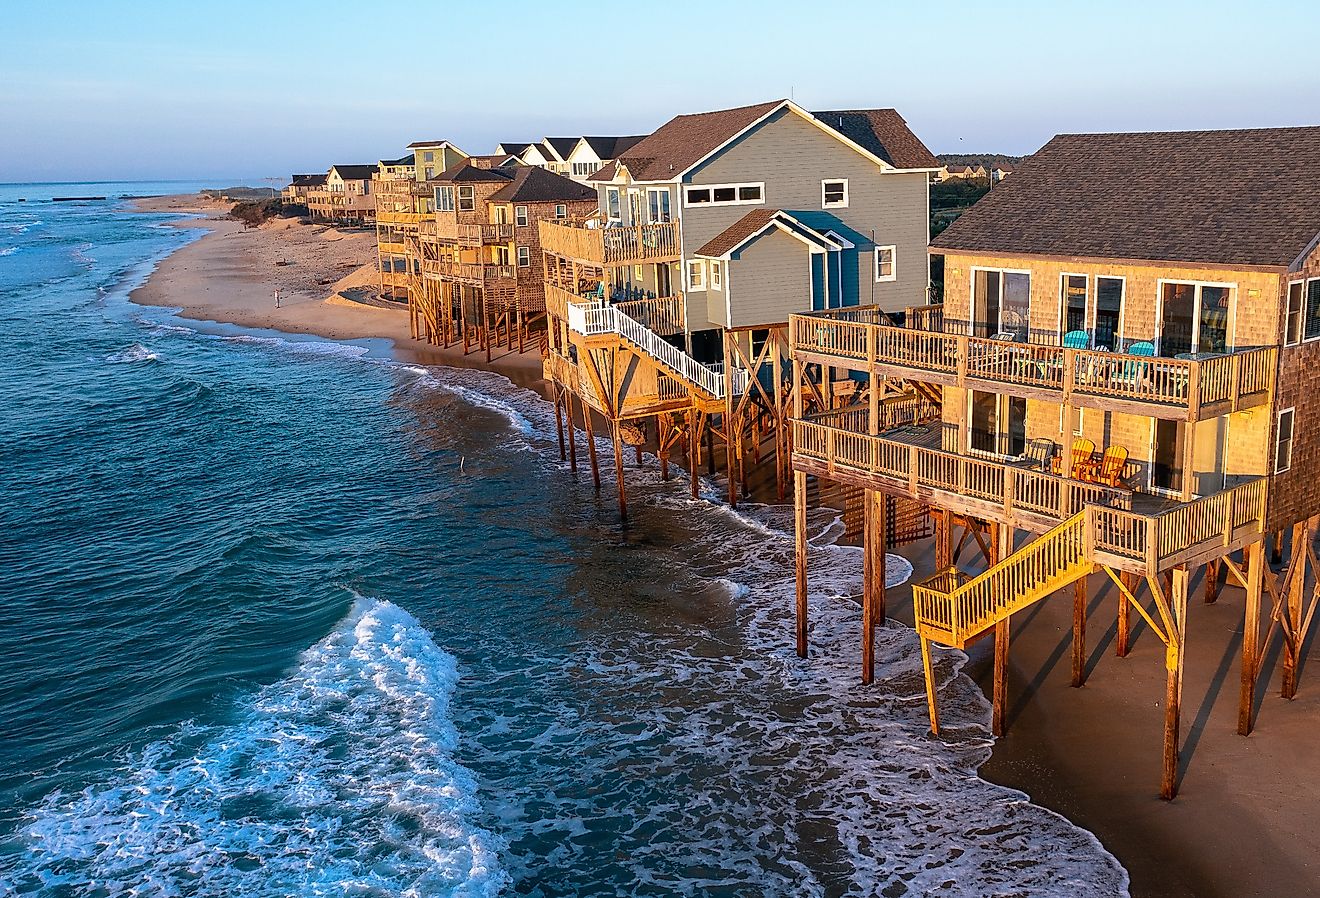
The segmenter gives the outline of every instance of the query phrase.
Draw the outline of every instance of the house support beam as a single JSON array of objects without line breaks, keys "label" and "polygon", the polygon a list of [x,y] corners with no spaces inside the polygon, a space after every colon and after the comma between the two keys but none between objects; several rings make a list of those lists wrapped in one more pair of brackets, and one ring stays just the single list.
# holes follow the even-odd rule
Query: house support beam
[{"label": "house support beam", "polygon": [[795,470],[794,478],[795,576],[796,598],[796,649],[799,657],[806,658],[808,653],[807,561],[806,504],[806,473]]}]

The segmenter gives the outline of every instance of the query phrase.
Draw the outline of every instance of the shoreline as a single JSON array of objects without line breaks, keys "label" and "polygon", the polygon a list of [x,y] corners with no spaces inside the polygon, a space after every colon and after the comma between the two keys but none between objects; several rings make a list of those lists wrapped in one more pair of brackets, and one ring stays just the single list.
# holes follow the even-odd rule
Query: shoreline
[{"label": "shoreline", "polygon": [[[1320,885],[1310,867],[1307,840],[1290,836],[1303,831],[1320,791],[1306,776],[1320,752],[1306,743],[1306,733],[1320,722],[1320,687],[1305,685],[1293,704],[1264,698],[1257,732],[1247,740],[1235,735],[1236,651],[1240,638],[1242,590],[1224,587],[1217,605],[1193,607],[1190,617],[1182,793],[1172,804],[1157,799],[1160,705],[1164,687],[1162,648],[1147,629],[1136,627],[1130,657],[1113,658],[1114,590],[1093,577],[1087,649],[1089,680],[1080,690],[1069,687],[1071,603],[1054,596],[1015,619],[1010,661],[1008,729],[977,773],[985,780],[1022,791],[1030,800],[1094,834],[1129,872],[1131,896],[1320,894]],[[180,318],[340,340],[388,339],[393,356],[402,362],[491,370],[546,396],[538,355],[503,351],[487,365],[483,355],[443,349],[411,339],[406,311],[330,299],[349,275],[332,284],[316,284],[313,255],[298,263],[313,281],[282,293],[281,309],[274,309],[273,294],[278,272],[269,254],[290,244],[264,226],[245,233],[240,223],[222,220],[223,208],[200,208],[192,196],[133,201],[143,211],[203,214],[169,225],[208,229],[208,234],[167,256],[128,299],[136,304],[181,307]],[[987,691],[992,650],[988,640],[969,648],[965,673]],[[894,551],[914,562],[914,581],[934,570],[930,540]],[[891,593],[891,616],[911,627],[910,589],[902,586]],[[293,225],[278,230],[306,229],[305,237],[318,238],[331,228]],[[333,240],[348,254],[361,234]],[[1272,658],[1261,679],[1275,672]]]},{"label": "shoreline", "polygon": [[[257,228],[245,229],[241,222],[226,220],[227,206],[200,201],[196,196],[181,195],[131,200],[128,206],[135,211],[193,216],[167,222],[168,227],[205,230],[206,234],[164,257],[141,285],[129,292],[129,301],[141,305],[179,308],[179,317],[194,321],[340,340],[388,339],[394,359],[406,363],[496,370],[518,384],[546,394],[538,352],[520,353],[497,347],[489,365],[481,352],[464,355],[460,347],[442,348],[412,338],[407,310],[355,301],[339,294],[375,285],[375,232],[346,232],[320,225],[303,225],[292,219],[275,219]],[[275,308],[274,290],[279,289],[281,307]]]}]

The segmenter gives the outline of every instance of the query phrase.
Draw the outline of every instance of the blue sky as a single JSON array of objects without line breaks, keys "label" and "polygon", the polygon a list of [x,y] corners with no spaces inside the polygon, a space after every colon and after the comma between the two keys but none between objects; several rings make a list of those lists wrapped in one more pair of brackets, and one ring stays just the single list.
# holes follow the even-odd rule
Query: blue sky
[{"label": "blue sky", "polygon": [[470,153],[490,152],[496,142],[554,135],[646,133],[674,115],[791,96],[808,108],[896,107],[934,152],[1031,152],[1056,132],[1320,124],[1320,65],[1300,37],[1320,30],[1320,3],[1127,2],[913,3],[666,1],[662,3],[503,2],[390,4],[256,0],[121,3],[10,0],[3,13],[5,50],[0,59],[0,181],[155,178],[254,179],[397,155],[413,139],[449,138]]}]

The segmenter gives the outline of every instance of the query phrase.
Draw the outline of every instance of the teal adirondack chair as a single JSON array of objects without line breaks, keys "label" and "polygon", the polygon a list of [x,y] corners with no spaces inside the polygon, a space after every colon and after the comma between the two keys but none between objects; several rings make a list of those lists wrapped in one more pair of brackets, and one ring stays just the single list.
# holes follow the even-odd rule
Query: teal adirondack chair
[{"label": "teal adirondack chair", "polygon": [[1090,340],[1086,332],[1082,330],[1069,331],[1064,335],[1062,344],[1065,349],[1080,349],[1084,350],[1089,348]]},{"label": "teal adirondack chair", "polygon": [[[1114,382],[1116,386],[1135,388],[1145,366],[1139,362],[1129,360],[1122,363],[1114,375]],[[1153,343],[1146,341],[1139,341],[1128,348],[1127,355],[1133,356],[1150,357],[1155,357],[1155,348]]]}]

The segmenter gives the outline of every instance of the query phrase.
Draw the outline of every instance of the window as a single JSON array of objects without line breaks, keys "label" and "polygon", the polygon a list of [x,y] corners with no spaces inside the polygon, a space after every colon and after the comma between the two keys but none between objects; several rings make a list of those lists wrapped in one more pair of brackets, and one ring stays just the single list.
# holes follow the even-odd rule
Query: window
[{"label": "window", "polygon": [[435,203],[437,211],[446,212],[450,212],[454,211],[454,188],[451,186],[443,186],[435,188]]},{"label": "window", "polygon": [[515,206],[514,214],[516,227],[524,227],[528,226],[528,207],[524,205]]},{"label": "window", "polygon": [[1295,409],[1290,408],[1279,411],[1276,444],[1275,474],[1287,472],[1291,468]]},{"label": "window", "polygon": [[728,205],[759,204],[764,202],[764,183],[716,185],[685,188],[685,200],[687,205]]},{"label": "window", "polygon": [[1094,346],[1102,346],[1115,351],[1119,351],[1122,337],[1121,329],[1125,279],[1120,277],[1110,277],[1096,276],[1096,305],[1093,341]]},{"label": "window", "polygon": [[566,204],[557,204],[555,207],[555,218],[559,219],[563,219],[567,217],[567,209]]},{"label": "window", "polygon": [[667,188],[653,189],[647,190],[649,221],[653,223],[670,222],[670,194]]},{"label": "window", "polygon": [[470,186],[458,186],[458,211],[463,212],[469,212],[474,211],[475,205],[475,196],[474,187]]},{"label": "window", "polygon": [[875,274],[875,282],[881,282],[892,281],[896,280],[896,246],[891,245],[876,247],[874,252]]},{"label": "window", "polygon": [[1164,282],[1161,287],[1161,309],[1159,321],[1159,355],[1166,357],[1211,353],[1216,354],[1227,352],[1229,347],[1229,321],[1233,290],[1231,286],[1190,282]]},{"label": "window", "polygon": [[1030,277],[1028,273],[1022,272],[980,269],[973,269],[973,292],[974,336],[992,336],[996,334],[1008,334],[1013,341],[1025,341],[1029,335]]},{"label": "window", "polygon": [[1320,337],[1320,278],[1308,280],[1306,286],[1304,333],[1304,338],[1308,340]]},{"label": "window", "polygon": [[609,221],[621,221],[620,191],[616,188],[607,188],[607,213]]},{"label": "window", "polygon": [[720,261],[712,260],[710,263],[710,289],[714,291],[722,291],[722,270],[723,266]]},{"label": "window", "polygon": [[434,153],[431,151],[425,151],[423,154],[423,161],[430,162],[434,160]]},{"label": "window", "polygon": [[844,179],[822,180],[822,208],[843,207],[848,207],[848,181]]},{"label": "window", "polygon": [[425,179],[429,180],[434,178],[434,168],[431,166],[425,166],[424,173]]},{"label": "window", "polygon": [[1298,281],[1289,284],[1287,307],[1287,315],[1285,325],[1285,345],[1292,346],[1301,342],[1302,334],[1304,282]]},{"label": "window", "polygon": [[517,248],[517,263],[518,267],[530,267],[530,247],[519,245]]},{"label": "window", "polygon": [[1026,399],[971,390],[969,394],[969,421],[968,444],[970,450],[1001,456],[1019,457],[1025,453],[1026,441],[1025,435]]},{"label": "window", "polygon": [[1077,331],[1087,332],[1088,277],[1084,275],[1066,275],[1062,276],[1061,290],[1062,294],[1062,314],[1060,320],[1060,335]]},{"label": "window", "polygon": [[688,289],[695,291],[705,290],[705,263],[702,261],[689,261],[687,264],[687,273]]}]

